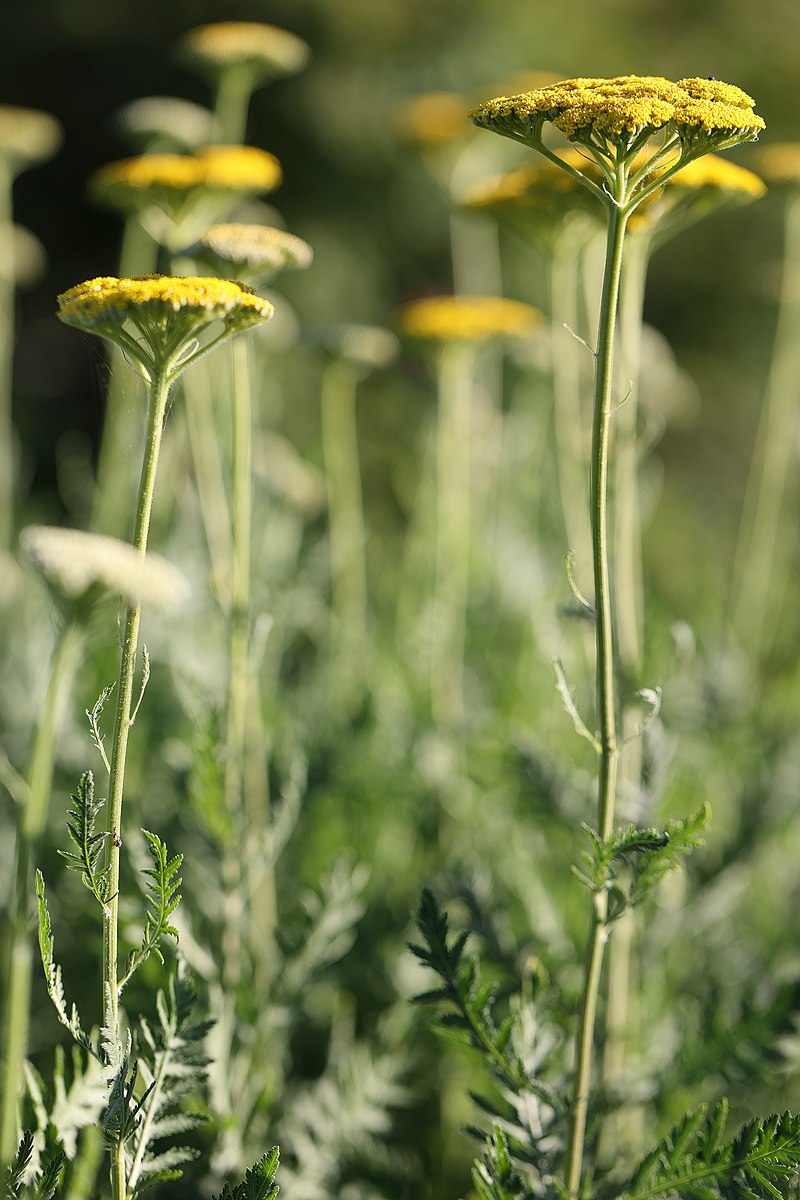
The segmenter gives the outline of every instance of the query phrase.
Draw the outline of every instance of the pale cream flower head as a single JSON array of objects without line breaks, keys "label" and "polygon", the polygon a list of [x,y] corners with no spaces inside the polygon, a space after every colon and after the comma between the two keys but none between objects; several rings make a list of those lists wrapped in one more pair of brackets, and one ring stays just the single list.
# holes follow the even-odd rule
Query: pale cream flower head
[{"label": "pale cream flower head", "polygon": [[226,21],[201,26],[189,31],[181,39],[182,55],[206,74],[217,76],[231,70],[237,70],[249,75],[252,87],[273,78],[293,74],[301,70],[310,59],[310,49],[302,39],[289,31],[267,24],[252,22]]},{"label": "pale cream flower head", "polygon": [[116,122],[125,137],[133,147],[149,153],[156,151],[190,151],[209,144],[214,138],[214,116],[207,108],[181,98],[169,96],[149,96],[134,100],[122,107],[116,114]]},{"label": "pale cream flower head", "polygon": [[194,245],[187,248],[184,253],[197,259],[221,275],[232,276],[255,286],[261,286],[285,269],[307,269],[313,261],[313,250],[304,240],[279,228],[255,224],[228,223],[211,226]]},{"label": "pale cream flower head", "polygon": [[106,592],[117,594],[129,605],[144,604],[157,610],[178,606],[186,600],[190,591],[188,580],[178,568],[157,554],[140,555],[130,544],[114,538],[67,528],[33,525],[23,529],[20,535],[20,545],[27,562],[70,602],[90,602]]},{"label": "pale cream flower head", "polygon": [[14,176],[28,167],[48,160],[58,149],[62,140],[61,126],[55,118],[38,110],[0,105],[0,157],[6,160]]}]

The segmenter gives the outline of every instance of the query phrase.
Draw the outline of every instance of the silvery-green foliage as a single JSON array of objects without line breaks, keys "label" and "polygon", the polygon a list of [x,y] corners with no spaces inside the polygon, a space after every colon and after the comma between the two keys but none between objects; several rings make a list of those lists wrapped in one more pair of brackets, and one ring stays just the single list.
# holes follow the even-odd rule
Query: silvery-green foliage
[{"label": "silvery-green foliage", "polygon": [[275,1200],[280,1190],[275,1178],[280,1159],[279,1147],[275,1146],[261,1157],[253,1166],[246,1171],[244,1180],[235,1185],[227,1184],[213,1200]]},{"label": "silvery-green foliage", "polygon": [[58,1151],[48,1158],[44,1165],[38,1168],[33,1166],[34,1138],[30,1131],[24,1131],[15,1156],[6,1169],[3,1181],[3,1200],[51,1200],[57,1193],[63,1173],[64,1159],[63,1152]]},{"label": "silvery-green foliage", "polygon": [[96,1123],[107,1101],[108,1087],[103,1069],[96,1057],[84,1053],[79,1045],[73,1045],[69,1059],[62,1046],[55,1046],[52,1089],[51,1095],[41,1076],[31,1064],[26,1064],[26,1084],[36,1120],[36,1152],[43,1148],[48,1135],[53,1136],[69,1162],[76,1158],[78,1135],[86,1128]]}]

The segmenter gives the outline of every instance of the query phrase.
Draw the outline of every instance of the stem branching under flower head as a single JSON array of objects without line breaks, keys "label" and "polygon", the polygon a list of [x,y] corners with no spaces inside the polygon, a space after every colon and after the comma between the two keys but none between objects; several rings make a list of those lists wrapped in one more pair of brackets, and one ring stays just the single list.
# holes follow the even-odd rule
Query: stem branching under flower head
[{"label": "stem branching under flower head", "polygon": [[[738,87],[713,79],[689,78],[674,83],[660,77],[625,76],[609,79],[577,78],[510,97],[499,97],[483,103],[470,114],[476,124],[531,146],[574,176],[599,198],[628,212],[684,165],[706,153],[757,138],[765,123],[754,111],[754,101]],[[542,128],[547,121],[584,148],[603,176],[599,186],[587,170],[567,164],[542,142]],[[656,134],[661,136],[661,147],[640,166],[634,166],[634,158]],[[668,161],[669,166],[653,174]]]},{"label": "stem branching under flower head", "polygon": [[402,311],[400,321],[402,331],[409,336],[427,340],[444,342],[457,341],[478,341],[510,336],[527,337],[541,324],[542,317],[539,311],[524,303],[493,296],[437,296],[410,303]]},{"label": "stem branching under flower head", "polygon": [[[198,357],[222,340],[268,320],[273,314],[273,305],[241,284],[228,280],[200,277],[150,276],[139,278],[100,277],[75,286],[58,297],[58,316],[64,323],[113,341],[132,358],[145,378],[151,380],[158,369],[165,370],[169,381]],[[221,322],[222,329],[201,345],[200,339]]]}]

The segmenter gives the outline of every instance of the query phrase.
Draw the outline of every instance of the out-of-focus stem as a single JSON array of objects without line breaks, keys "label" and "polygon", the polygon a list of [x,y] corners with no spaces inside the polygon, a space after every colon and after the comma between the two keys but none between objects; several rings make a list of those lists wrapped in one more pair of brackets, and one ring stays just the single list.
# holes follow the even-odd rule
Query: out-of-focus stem
[{"label": "out-of-focus stem", "polygon": [[343,358],[329,364],[323,374],[321,393],[321,433],[327,488],[331,570],[332,631],[330,672],[332,693],[338,702],[349,706],[358,700],[363,688],[365,672],[367,628],[367,598],[365,552],[366,539],[357,433],[356,402],[358,367]]},{"label": "out-of-focus stem", "polygon": [[767,647],[767,631],[782,599],[785,582],[786,561],[780,555],[781,512],[790,468],[796,448],[800,391],[800,338],[796,335],[800,318],[800,196],[793,195],[786,205],[783,273],[774,344],[768,381],[745,498],[735,559],[729,633],[747,653],[754,667],[758,665]]},{"label": "out-of-focus stem", "polygon": [[30,995],[33,957],[29,898],[31,894],[31,866],[35,860],[46,823],[52,784],[57,733],[66,698],[84,645],[83,623],[76,619],[65,626],[54,651],[41,720],[34,742],[27,776],[28,792],[18,827],[16,847],[15,881],[10,900],[11,910],[9,917],[10,939],[3,1035],[4,1066],[3,1070],[0,1124],[0,1165],[5,1166],[12,1159],[17,1147],[18,1094],[21,1081],[23,1060],[27,1051]]},{"label": "out-of-focus stem", "polygon": [[0,154],[0,551],[10,552],[14,518],[14,435],[12,418],[15,284],[12,186],[13,178],[6,158]]},{"label": "out-of-focus stem", "polygon": [[468,343],[455,342],[443,345],[439,353],[438,368],[439,401],[436,440],[437,486],[437,523],[430,689],[432,714],[435,722],[449,728],[459,725],[463,715],[464,658],[469,577],[470,543],[471,372],[474,361],[474,349]]},{"label": "out-of-focus stem", "polygon": [[219,76],[215,104],[215,118],[218,142],[228,145],[240,145],[244,143],[246,132],[249,104],[253,88],[250,70],[234,67],[226,70]]}]

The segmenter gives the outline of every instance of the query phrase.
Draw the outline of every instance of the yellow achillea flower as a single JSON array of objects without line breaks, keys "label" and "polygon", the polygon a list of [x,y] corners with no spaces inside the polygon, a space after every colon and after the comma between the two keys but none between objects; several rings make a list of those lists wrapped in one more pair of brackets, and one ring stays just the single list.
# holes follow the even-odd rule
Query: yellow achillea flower
[{"label": "yellow achillea flower", "polygon": [[[212,344],[268,320],[275,311],[270,303],[236,282],[217,278],[156,276],[137,278],[100,277],[75,286],[58,297],[58,317],[66,324],[111,340],[133,356],[146,378],[152,378],[154,368],[168,361],[172,377]],[[200,347],[196,339],[219,321],[223,330],[208,344]]]},{"label": "yellow achillea flower", "polygon": [[424,144],[437,144],[464,137],[469,130],[466,114],[466,102],[463,96],[452,92],[431,92],[417,95],[406,99],[398,107],[396,123],[399,133],[406,139]]},{"label": "yellow achillea flower", "polygon": [[739,88],[717,80],[693,78],[672,82],[660,77],[623,76],[610,79],[584,78],[572,79],[511,97],[499,97],[483,103],[470,114],[476,124],[525,140],[530,131],[549,120],[572,140],[583,140],[593,133],[615,137],[637,135],[644,131],[655,132],[668,126],[677,131],[699,130],[716,135],[756,136],[765,123],[754,111],[754,101]]},{"label": "yellow achillea flower", "polygon": [[524,337],[534,332],[543,319],[539,311],[524,303],[494,296],[435,296],[405,305],[400,316],[400,327],[407,336],[436,341],[482,341],[497,337],[511,336]]},{"label": "yellow achillea flower", "polygon": [[759,169],[767,181],[771,183],[788,184],[800,184],[800,143],[777,143],[760,149],[757,160]]},{"label": "yellow achillea flower", "polygon": [[221,274],[231,274],[254,284],[262,282],[284,269],[305,269],[312,263],[313,250],[304,240],[281,229],[253,224],[228,223],[211,226],[194,246],[189,247],[186,253],[209,264]]},{"label": "yellow achillea flower", "polygon": [[542,160],[523,163],[503,175],[473,184],[462,198],[462,205],[472,211],[489,213],[499,220],[508,220],[511,224],[523,226],[546,241],[579,211],[598,218],[602,213],[575,176],[567,173],[560,164],[567,164],[600,183],[602,178],[600,170],[582,151],[571,148],[558,153],[558,163]]},{"label": "yellow achillea flower", "polygon": [[4,105],[0,105],[0,158],[6,158],[14,175],[27,167],[47,160],[55,153],[61,143],[62,135],[61,126],[55,118],[38,110]]},{"label": "yellow achillea flower", "polygon": [[302,39],[286,30],[267,24],[248,22],[228,21],[199,26],[183,36],[182,43],[185,54],[196,64],[214,74],[218,74],[233,68],[243,69],[250,73],[254,80],[289,74],[299,71],[308,62],[310,55],[309,47]]},{"label": "yellow achillea flower", "polygon": [[197,151],[194,155],[166,154],[143,155],[108,164],[96,172],[91,182],[93,191],[116,207],[129,208],[165,200],[173,205],[184,200],[188,193],[198,190],[249,193],[272,191],[280,182],[283,173],[277,159],[266,151],[254,147],[226,146],[211,146]]},{"label": "yellow achillea flower", "polygon": [[154,554],[142,555],[130,544],[111,537],[67,528],[31,525],[20,532],[20,546],[31,566],[70,599],[91,601],[101,592],[110,591],[120,596],[129,604],[147,603],[150,607],[164,609],[182,603],[190,593],[189,583],[181,571],[161,556]]},{"label": "yellow achillea flower", "polygon": [[716,155],[706,155],[705,157],[688,164],[669,179],[666,186],[681,188],[696,189],[710,187],[726,191],[738,192],[748,197],[755,199],[762,197],[766,192],[766,185],[758,175],[748,169]]}]

